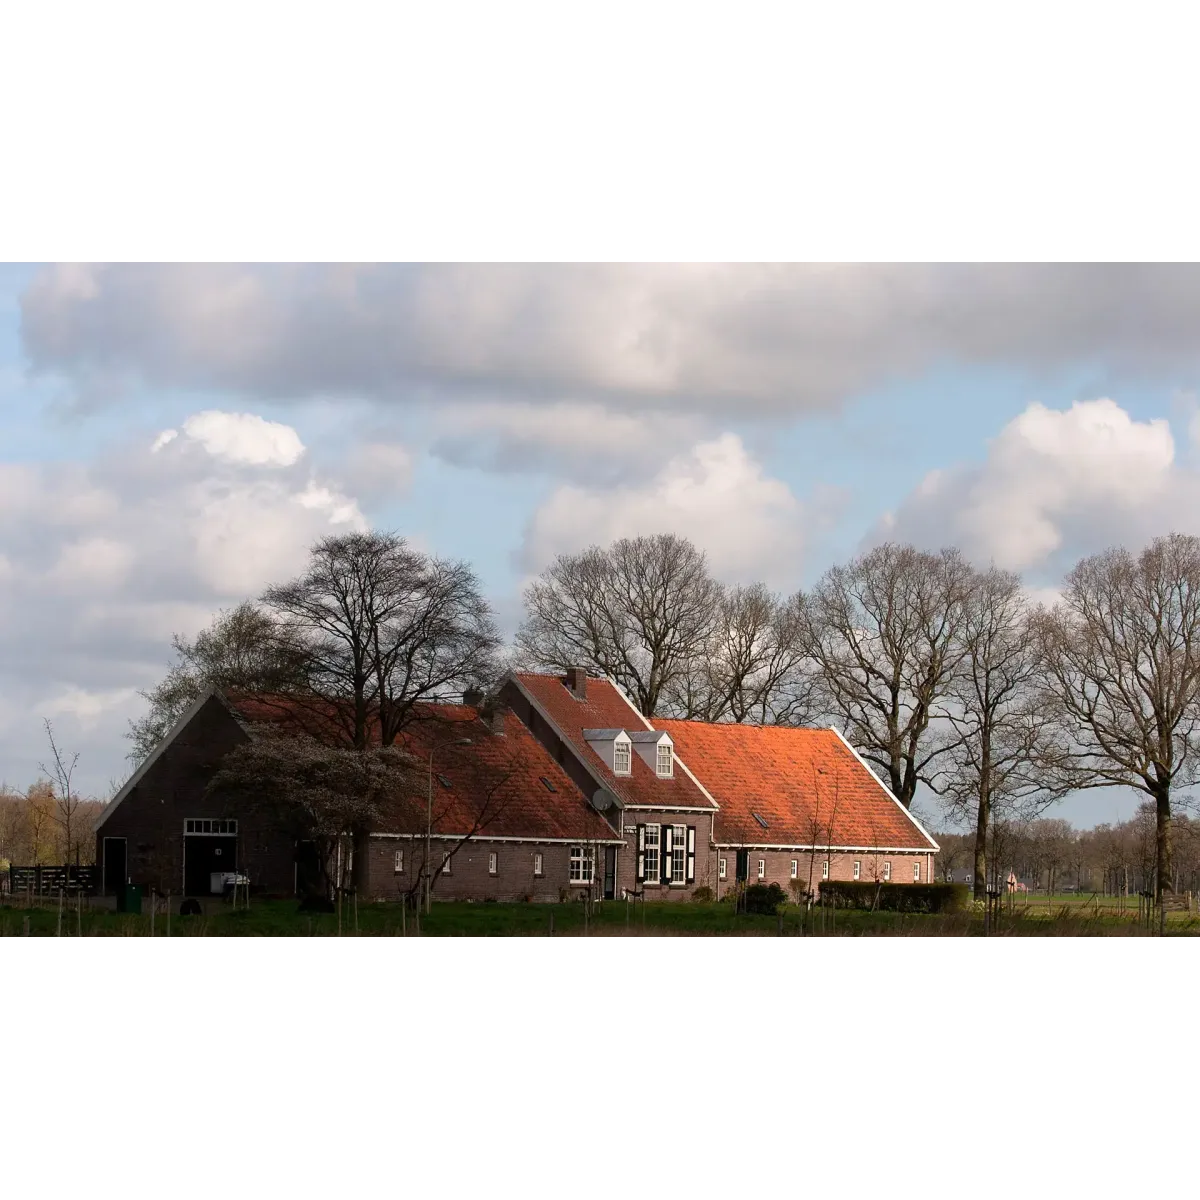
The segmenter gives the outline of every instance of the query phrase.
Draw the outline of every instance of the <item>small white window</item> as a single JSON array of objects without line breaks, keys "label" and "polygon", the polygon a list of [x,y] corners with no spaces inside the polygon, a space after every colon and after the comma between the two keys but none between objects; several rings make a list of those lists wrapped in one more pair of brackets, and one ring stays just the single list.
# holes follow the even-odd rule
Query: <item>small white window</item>
[{"label": "small white window", "polygon": [[673,827],[673,833],[671,847],[671,881],[678,884],[686,883],[686,864],[687,830],[686,826],[678,825]]},{"label": "small white window", "polygon": [[614,765],[613,769],[615,775],[631,775],[631,747],[629,742],[617,741],[614,745]]},{"label": "small white window", "polygon": [[394,871],[397,875],[404,872],[404,852],[402,848],[395,851],[394,860]]},{"label": "small white window", "polygon": [[534,873],[535,877],[540,877],[543,873],[543,857],[541,853],[534,853]]},{"label": "small white window", "polygon": [[658,777],[673,777],[673,756],[671,744],[662,743],[658,745],[657,750],[656,768]]},{"label": "small white window", "polygon": [[857,860],[853,862],[853,879],[857,880],[860,878],[861,866],[861,862]]},{"label": "small white window", "polygon": [[829,867],[830,865],[828,860],[824,860],[822,864],[822,880],[828,880],[829,876]]},{"label": "small white window", "polygon": [[443,852],[442,866],[441,870],[443,874],[447,874],[451,873],[451,856],[449,852]]},{"label": "small white window", "polygon": [[659,882],[661,871],[659,857],[660,835],[660,826],[656,824],[646,824],[644,831],[644,881],[654,883]]},{"label": "small white window", "polygon": [[798,877],[798,860],[790,860],[790,876],[794,879]]},{"label": "small white window", "polygon": [[914,863],[914,882],[920,882],[920,863],[917,859]]},{"label": "small white window", "polygon": [[760,858],[758,861],[758,878],[761,879],[765,878],[765,860]]},{"label": "small white window", "polygon": [[593,882],[594,874],[594,853],[592,847],[584,846],[572,846],[570,853],[570,881],[574,883],[589,884]]},{"label": "small white window", "polygon": [[890,861],[885,861],[883,868],[883,879],[886,881],[890,881],[891,873],[891,866]]},{"label": "small white window", "polygon": [[718,858],[718,878],[722,880],[726,879],[727,867],[727,860],[723,857]]},{"label": "small white window", "polygon": [[497,875],[497,854],[494,852],[489,852],[488,859],[488,869],[489,875]]}]

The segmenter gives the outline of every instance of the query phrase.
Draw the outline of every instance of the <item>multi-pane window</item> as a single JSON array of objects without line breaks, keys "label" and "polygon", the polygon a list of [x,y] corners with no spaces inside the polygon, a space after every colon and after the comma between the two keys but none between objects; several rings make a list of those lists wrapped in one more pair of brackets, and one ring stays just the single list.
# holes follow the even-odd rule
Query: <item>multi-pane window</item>
[{"label": "multi-pane window", "polygon": [[829,876],[829,867],[830,865],[828,860],[824,860],[822,864],[822,880],[828,880]]},{"label": "multi-pane window", "polygon": [[535,877],[540,877],[543,873],[543,855],[540,853],[534,853],[534,873]]},{"label": "multi-pane window", "polygon": [[451,855],[448,851],[443,853],[441,872],[445,874],[451,873]]},{"label": "multi-pane window", "polygon": [[394,872],[398,874],[403,873],[404,869],[404,849],[397,849],[394,855]]},{"label": "multi-pane window", "polygon": [[686,882],[686,862],[687,830],[686,826],[676,825],[673,829],[671,852],[671,881],[678,883]]},{"label": "multi-pane window", "polygon": [[758,861],[758,878],[761,879],[765,878],[765,860],[760,858]]},{"label": "multi-pane window", "polygon": [[575,883],[581,883],[590,884],[594,878],[594,849],[589,846],[572,846],[570,853],[570,882]]},{"label": "multi-pane window", "polygon": [[718,878],[722,880],[726,879],[727,869],[727,859],[721,856],[718,860]]},{"label": "multi-pane window", "polygon": [[914,882],[920,882],[920,863],[917,859],[914,863]]},{"label": "multi-pane window", "polygon": [[185,819],[185,834],[224,835],[237,835],[237,819]]},{"label": "multi-pane window", "polygon": [[671,744],[662,743],[657,746],[657,757],[656,764],[658,777],[671,777],[673,773],[673,756]]},{"label": "multi-pane window", "polygon": [[614,760],[614,775],[629,775],[631,771],[631,747],[630,742],[616,741],[613,748]]},{"label": "multi-pane window", "polygon": [[660,835],[660,826],[656,824],[647,824],[644,829],[645,838],[644,859],[644,879],[651,882],[657,881],[660,877],[660,862],[659,857]]},{"label": "multi-pane window", "polygon": [[857,860],[853,863],[853,879],[857,880],[860,879],[861,867],[861,862]]},{"label": "multi-pane window", "polygon": [[489,875],[497,875],[497,854],[494,852],[489,852],[488,859],[488,869]]},{"label": "multi-pane window", "polygon": [[798,877],[798,860],[791,860],[790,865],[790,877],[794,879]]},{"label": "multi-pane window", "polygon": [[885,861],[883,868],[883,879],[886,881],[890,881],[891,873],[891,865],[890,861]]}]

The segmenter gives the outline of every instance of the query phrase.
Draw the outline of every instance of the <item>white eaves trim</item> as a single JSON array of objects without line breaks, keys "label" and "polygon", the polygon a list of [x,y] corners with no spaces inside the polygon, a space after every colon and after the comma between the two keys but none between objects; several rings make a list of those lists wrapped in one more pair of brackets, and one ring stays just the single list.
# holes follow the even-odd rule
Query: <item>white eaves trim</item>
[{"label": "white eaves trim", "polygon": [[[623,846],[627,843],[621,838],[611,838],[601,839],[584,836],[573,838],[551,838],[504,836],[492,836],[485,833],[470,835],[466,844],[474,843],[495,842],[536,844],[592,845],[618,845]],[[369,839],[425,841],[425,833],[402,833],[373,832],[368,835]],[[434,833],[429,836],[431,841],[461,841],[467,835]]]},{"label": "white eaves trim", "polygon": [[751,850],[829,853],[850,853],[868,855],[926,856],[934,852],[929,848],[899,848],[827,845],[771,844],[750,843],[714,842],[713,846],[719,850],[735,850],[742,849]]},{"label": "white eaves trim", "polygon": [[885,794],[928,841],[933,852],[940,852],[940,846],[932,836],[900,801],[895,796],[879,777],[873,769],[847,740],[840,730],[830,725],[830,728],[874,780]]},{"label": "white eaves trim", "polygon": [[125,783],[105,808],[94,828],[99,830],[123,800],[128,796],[151,767],[210,698],[220,698],[216,689],[209,688],[205,691],[180,717]]},{"label": "white eaves trim", "polygon": [[[700,791],[712,803],[714,810],[719,810],[720,806],[713,795],[708,791],[673,748],[673,762],[681,767],[686,775]],[[619,683],[606,674],[605,679],[621,697],[637,718],[652,732],[666,732],[656,731],[648,718],[641,714]],[[681,809],[677,811],[687,811]]]}]

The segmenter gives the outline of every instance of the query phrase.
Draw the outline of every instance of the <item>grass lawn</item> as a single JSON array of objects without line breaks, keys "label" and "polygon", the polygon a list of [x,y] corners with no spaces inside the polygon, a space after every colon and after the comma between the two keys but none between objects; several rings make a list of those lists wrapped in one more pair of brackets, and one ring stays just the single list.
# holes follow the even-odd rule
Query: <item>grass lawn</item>
[{"label": "grass lawn", "polygon": [[[603,904],[585,931],[592,936],[778,936],[893,936],[982,936],[983,916],[977,912],[937,915],[812,910],[805,930],[802,910],[788,905],[782,917],[738,914],[726,903],[653,903],[627,905],[620,901]],[[577,936],[585,933],[582,904],[434,903],[432,914],[419,920],[422,936]],[[1011,914],[1005,913],[996,932],[1008,936],[1134,936],[1148,932],[1138,925],[1136,899],[1123,915],[1113,905],[1089,906],[1080,897],[1054,897],[1048,911],[1044,895],[1025,906],[1018,897]],[[337,915],[300,913],[296,900],[255,900],[248,911],[224,907],[207,916],[179,917],[177,908],[170,921],[170,936],[337,936]],[[75,936],[80,926],[84,936],[150,936],[149,911],[139,916],[86,910],[79,917],[69,910],[62,915],[62,935]],[[417,923],[410,912],[404,919],[398,904],[361,904],[357,916],[358,936],[416,936]],[[25,909],[11,904],[0,908],[0,936],[23,935],[27,918],[30,935],[55,936],[59,914],[52,908]],[[1168,934],[1200,935],[1200,916],[1171,912],[1167,917]],[[355,935],[353,909],[343,910],[342,934]],[[167,935],[167,916],[160,911],[154,922],[154,936]]]}]

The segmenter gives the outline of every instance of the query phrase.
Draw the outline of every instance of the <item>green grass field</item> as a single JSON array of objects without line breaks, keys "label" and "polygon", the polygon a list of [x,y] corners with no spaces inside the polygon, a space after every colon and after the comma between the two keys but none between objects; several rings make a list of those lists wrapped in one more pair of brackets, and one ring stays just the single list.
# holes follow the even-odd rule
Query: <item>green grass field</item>
[{"label": "green grass field", "polygon": [[[803,911],[789,905],[782,917],[736,914],[728,903],[627,904],[609,901],[585,927],[583,905],[576,903],[554,905],[435,903],[431,914],[418,920],[395,904],[361,904],[356,917],[350,905],[342,913],[342,936],[532,936],[747,936],[884,936],[980,936],[985,932],[982,912],[936,915],[812,910],[805,925]],[[1114,903],[1089,903],[1086,897],[1067,896],[1031,897],[1027,906],[1019,896],[992,932],[1010,936],[1138,936],[1150,932],[1138,922],[1136,896],[1122,914]],[[176,908],[169,921],[161,910],[154,920],[153,936],[338,936],[337,915],[300,913],[296,901],[253,900],[249,910],[223,907],[205,916],[180,917]],[[102,911],[63,912],[62,936],[151,936],[149,905],[141,916]],[[59,914],[51,907],[27,909],[14,904],[0,907],[0,936],[51,936],[58,932]],[[1165,930],[1172,935],[1200,935],[1200,916],[1169,912]]]}]

